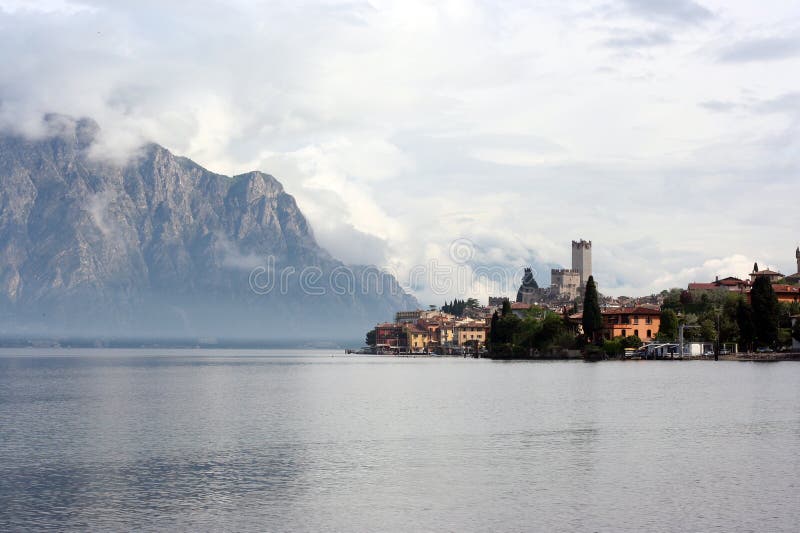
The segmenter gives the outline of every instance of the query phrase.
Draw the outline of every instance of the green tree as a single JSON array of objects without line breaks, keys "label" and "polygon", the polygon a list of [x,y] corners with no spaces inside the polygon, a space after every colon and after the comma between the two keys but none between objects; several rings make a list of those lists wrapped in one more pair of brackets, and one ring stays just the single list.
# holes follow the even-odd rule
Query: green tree
[{"label": "green tree", "polygon": [[626,336],[619,341],[623,349],[626,348],[640,348],[643,344],[642,340],[637,336]]},{"label": "green tree", "polygon": [[796,341],[800,342],[800,318],[796,319],[795,318],[794,324],[792,328],[792,336]]},{"label": "green tree", "polygon": [[586,285],[584,300],[584,305],[582,322],[584,333],[587,339],[594,340],[596,336],[602,329],[602,316],[599,304],[599,298],[597,288],[593,276],[589,276]]},{"label": "green tree", "polygon": [[750,304],[743,299],[740,299],[737,304],[736,313],[736,320],[739,332],[739,340],[747,349],[751,349],[756,336],[753,318],[753,312]]},{"label": "green tree", "polygon": [[497,337],[499,317],[498,312],[495,310],[492,316],[490,329],[489,336],[490,346],[496,344],[498,341]]},{"label": "green tree", "polygon": [[511,305],[510,303],[507,299],[503,301],[503,303],[501,313],[501,317],[505,317],[510,314],[511,314]]},{"label": "green tree", "polygon": [[758,343],[764,345],[774,345],[778,337],[779,311],[778,302],[771,283],[769,279],[765,276],[758,276],[754,282],[750,294],[754,328],[755,328],[755,338]]},{"label": "green tree", "polygon": [[370,346],[374,346],[376,343],[376,330],[374,329],[369,331],[368,331],[366,335],[366,344]]},{"label": "green tree", "polygon": [[676,312],[671,308],[667,308],[661,310],[659,331],[656,338],[660,341],[671,342],[675,341],[678,334],[678,318]]}]

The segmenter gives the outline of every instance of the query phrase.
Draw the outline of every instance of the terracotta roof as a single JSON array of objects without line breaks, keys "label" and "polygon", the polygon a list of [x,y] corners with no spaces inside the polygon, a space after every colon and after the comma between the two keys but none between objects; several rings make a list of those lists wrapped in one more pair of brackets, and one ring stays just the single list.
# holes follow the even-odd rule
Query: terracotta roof
[{"label": "terracotta roof", "polygon": [[513,302],[515,303],[511,303],[511,309],[514,310],[526,310],[531,308],[531,304],[527,304],[519,302]]},{"label": "terracotta roof", "polygon": [[719,288],[718,284],[711,282],[713,283],[689,283],[688,290],[713,290]]},{"label": "terracotta roof", "polygon": [[774,284],[772,285],[774,292],[779,293],[800,293],[800,287],[786,284]]},{"label": "terracotta roof", "polygon": [[763,270],[761,270],[757,272],[753,272],[751,275],[759,276],[763,275],[772,276],[783,276],[783,274],[767,269]]},{"label": "terracotta roof", "polygon": [[660,315],[660,311],[656,309],[649,308],[638,306],[636,307],[619,308],[602,310],[600,314],[607,315],[633,314],[654,315]]}]

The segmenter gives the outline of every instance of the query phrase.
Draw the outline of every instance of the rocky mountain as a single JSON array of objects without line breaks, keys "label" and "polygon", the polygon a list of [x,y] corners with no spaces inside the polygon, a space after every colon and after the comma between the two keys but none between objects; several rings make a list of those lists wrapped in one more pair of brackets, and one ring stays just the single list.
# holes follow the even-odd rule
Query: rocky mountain
[{"label": "rocky mountain", "polygon": [[215,174],[155,144],[148,144],[124,164],[111,163],[88,153],[99,130],[95,122],[52,115],[45,118],[50,135],[36,141],[13,134],[0,134],[0,333],[33,335],[150,336],[187,338],[192,336],[259,339],[282,338],[314,339],[360,337],[368,326],[390,317],[395,310],[417,307],[417,301],[399,288],[395,279],[372,267],[343,265],[318,245],[308,223],[293,198],[274,177],[257,171],[232,177]]}]

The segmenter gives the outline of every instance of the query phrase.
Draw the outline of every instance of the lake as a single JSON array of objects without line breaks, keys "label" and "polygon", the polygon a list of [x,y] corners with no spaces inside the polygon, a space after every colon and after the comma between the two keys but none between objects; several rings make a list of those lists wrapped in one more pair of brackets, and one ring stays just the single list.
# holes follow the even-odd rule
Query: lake
[{"label": "lake", "polygon": [[415,530],[478,531],[798,531],[800,527],[800,362],[754,363],[701,361],[549,362],[507,362],[451,358],[401,358],[346,355],[329,351],[120,350],[5,350],[0,353],[0,530],[76,529],[85,530],[402,531]]}]

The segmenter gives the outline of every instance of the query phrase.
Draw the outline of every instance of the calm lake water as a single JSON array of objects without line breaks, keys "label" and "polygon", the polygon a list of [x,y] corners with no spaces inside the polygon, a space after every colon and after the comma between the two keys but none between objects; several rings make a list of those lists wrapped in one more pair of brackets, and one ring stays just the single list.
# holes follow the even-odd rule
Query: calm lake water
[{"label": "calm lake water", "polygon": [[324,351],[286,352],[80,350],[69,352],[6,350],[0,354],[0,530],[61,529],[100,530],[221,530],[672,531],[800,531],[800,363],[672,362],[495,362],[483,360],[357,357]]}]

